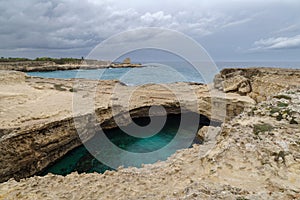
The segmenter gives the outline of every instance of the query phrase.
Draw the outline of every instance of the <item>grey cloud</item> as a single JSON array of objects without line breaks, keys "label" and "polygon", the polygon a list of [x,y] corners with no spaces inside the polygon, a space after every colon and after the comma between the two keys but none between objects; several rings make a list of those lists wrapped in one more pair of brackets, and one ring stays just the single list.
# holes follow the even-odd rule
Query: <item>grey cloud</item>
[{"label": "grey cloud", "polygon": [[[31,1],[31,4],[24,4],[23,7],[16,7],[7,5],[7,12],[0,14],[1,24],[2,30],[0,36],[1,41],[3,41],[0,48],[56,48],[78,48],[97,44],[99,42],[104,38],[115,32],[118,27],[121,27],[122,21],[125,17],[123,16],[133,16],[127,14],[131,11],[126,11],[120,12],[111,10],[108,4],[95,7],[91,4],[86,4],[79,1],[46,1],[39,2]],[[120,26],[113,24],[118,22]]]},{"label": "grey cloud", "polygon": [[254,43],[255,48],[253,49],[261,50],[259,49],[264,50],[269,49],[267,50],[278,49],[287,49],[300,48],[300,35],[295,35],[297,36],[289,37],[280,37],[274,38],[274,37],[266,39],[262,39]]},{"label": "grey cloud", "polygon": [[286,27],[284,27],[274,32],[276,34],[281,34],[285,33],[283,34],[290,33],[299,33],[300,31],[300,24],[293,24],[291,25],[290,25]]},{"label": "grey cloud", "polygon": [[157,11],[159,12],[152,13],[148,12],[141,16],[140,18],[142,21],[142,23],[143,25],[145,21],[145,25],[154,25],[161,22],[166,23],[164,22],[170,21],[172,20],[172,16],[170,14],[166,14],[166,16],[163,11]]},{"label": "grey cloud", "polygon": [[173,29],[181,31],[197,37],[210,34],[222,27],[235,23],[235,20],[225,16],[225,14],[200,12],[201,13],[189,12],[168,13],[161,10],[156,12],[140,12],[132,8],[116,9],[111,1],[93,1],[84,2],[79,0],[67,1],[57,1],[59,0],[45,1],[29,0],[27,1],[6,1],[2,6],[3,12],[0,13],[0,22],[1,26],[0,37],[1,42],[0,49],[29,48],[39,48],[62,49],[79,48],[90,47],[97,44],[106,38],[116,33],[134,28],[145,27],[161,27]]},{"label": "grey cloud", "polygon": [[[298,48],[297,38],[299,33],[299,11],[300,1],[295,0],[283,1],[278,0],[254,1],[247,0],[243,1],[231,0],[225,2],[220,0],[205,0],[201,1],[191,0],[168,0],[159,2],[130,0],[126,1],[104,0],[90,0],[86,1],[74,0],[28,0],[24,1],[12,0],[8,1],[0,0],[0,50],[1,56],[14,55],[25,55],[29,52],[35,56],[48,53],[52,55],[57,51],[59,56],[68,55],[72,52],[76,55],[87,53],[99,43],[113,35],[123,31],[145,27],[161,27],[180,31],[205,44],[207,49],[219,55],[230,55],[234,56],[239,45],[239,53],[246,50],[256,41],[254,49],[261,50],[291,48]],[[145,34],[144,36],[136,36],[136,40],[154,36]],[[286,37],[278,37],[282,35]]]}]

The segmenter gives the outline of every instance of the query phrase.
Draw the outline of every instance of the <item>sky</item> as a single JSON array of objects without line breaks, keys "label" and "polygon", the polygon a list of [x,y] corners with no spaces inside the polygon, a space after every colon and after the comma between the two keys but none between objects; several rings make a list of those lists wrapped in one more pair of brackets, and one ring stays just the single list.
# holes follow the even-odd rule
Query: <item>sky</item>
[{"label": "sky", "polygon": [[0,56],[7,57],[26,57],[33,58],[46,56],[53,57],[86,57],[98,44],[115,35],[125,31],[141,28],[154,27],[164,28],[176,31],[186,35],[199,43],[215,61],[300,61],[300,0],[266,0],[262,1],[258,0],[166,0],[162,1],[148,0],[141,1],[137,0],[118,1],[112,0],[52,0],[48,1],[42,0],[0,0]]}]

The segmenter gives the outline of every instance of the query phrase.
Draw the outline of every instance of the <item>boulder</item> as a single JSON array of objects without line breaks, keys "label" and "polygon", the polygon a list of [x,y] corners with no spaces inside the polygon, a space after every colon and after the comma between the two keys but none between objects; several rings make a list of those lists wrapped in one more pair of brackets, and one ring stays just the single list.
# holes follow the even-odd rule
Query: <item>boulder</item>
[{"label": "boulder", "polygon": [[219,127],[207,126],[203,126],[203,127],[199,129],[197,135],[204,143],[207,142],[215,140],[215,138],[219,133],[221,130],[221,128]]},{"label": "boulder", "polygon": [[226,79],[222,82],[222,87],[224,92],[228,92],[237,91],[244,94],[249,92],[251,91],[251,87],[249,83],[249,79],[245,78],[244,76],[238,75],[230,78]]}]

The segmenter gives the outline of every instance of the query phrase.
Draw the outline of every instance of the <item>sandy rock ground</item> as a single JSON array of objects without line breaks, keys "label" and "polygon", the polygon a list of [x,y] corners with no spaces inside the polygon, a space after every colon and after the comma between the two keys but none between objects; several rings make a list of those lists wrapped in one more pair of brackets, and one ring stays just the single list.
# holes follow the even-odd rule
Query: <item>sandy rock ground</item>
[{"label": "sandy rock ground", "polygon": [[[0,71],[0,124],[2,129],[30,126],[34,124],[38,124],[55,121],[74,116],[73,102],[74,98],[80,99],[82,110],[86,112],[88,106],[84,105],[92,102],[96,108],[101,108],[105,109],[112,106],[112,104],[116,104],[127,109],[133,109],[146,106],[156,105],[175,104],[176,98],[187,99],[193,101],[199,99],[199,109],[204,114],[210,116],[210,106],[205,104],[211,103],[210,97],[213,96],[217,99],[226,99],[230,102],[241,102],[241,104],[253,104],[254,102],[251,98],[233,93],[224,94],[215,90],[211,90],[205,85],[190,85],[186,83],[162,84],[158,85],[152,84],[137,87],[131,86],[126,86],[116,80],[96,81],[81,80],[78,82],[85,86],[80,86],[81,91],[75,91],[74,86],[79,83],[75,81],[76,80],[50,79],[26,76],[26,73],[11,71]],[[234,108],[227,108],[227,115],[234,115]],[[216,113],[216,117],[223,118]],[[129,105],[125,104],[130,101]]]},{"label": "sandy rock ground", "polygon": [[[235,93],[224,93],[211,88],[207,85],[192,83],[150,84],[139,86],[127,86],[116,80],[98,81],[79,79],[50,79],[27,76],[25,73],[12,71],[0,71],[0,182],[4,182],[13,177],[17,180],[34,175],[41,171],[71,150],[79,146],[94,135],[99,125],[107,129],[130,124],[132,117],[144,117],[149,116],[149,107],[164,107],[168,113],[177,114],[181,113],[181,109],[198,113],[216,120],[230,119],[240,113],[245,107],[254,105],[254,100],[247,96],[241,96]],[[153,115],[162,115],[158,108]],[[121,123],[115,124],[116,118]],[[90,117],[94,111],[95,117]]]},{"label": "sandy rock ground", "polygon": [[[300,89],[295,89],[281,94],[282,96],[274,97],[244,112],[229,122],[222,125],[220,133],[216,137],[216,146],[204,157],[199,155],[202,145],[195,145],[191,148],[178,151],[166,161],[144,166],[140,168],[121,168],[116,171],[107,171],[103,174],[81,174],[73,173],[65,177],[49,174],[43,177],[36,176],[22,180],[18,182],[12,179],[0,185],[0,199],[300,199],[300,146],[299,111]],[[284,113],[283,109],[291,110],[287,117],[280,118],[269,110],[276,106],[276,113]]]},{"label": "sandy rock ground", "polygon": [[[247,79],[229,80],[236,75],[225,71],[220,80],[220,85],[226,86],[223,81],[237,85],[229,91],[244,93],[249,96],[241,96],[233,93],[226,93],[226,99],[231,104],[226,109],[231,116],[237,115],[237,109],[233,105],[243,108],[247,105],[253,105],[253,100],[250,96],[259,102],[272,93],[273,97],[249,109],[232,120],[222,125],[220,132],[217,127],[213,132],[203,130],[199,134],[205,139],[203,145],[195,145],[189,149],[179,150],[166,161],[144,166],[140,168],[121,168],[116,171],[108,171],[103,174],[81,174],[73,173],[65,177],[49,174],[43,177],[35,176],[17,181],[12,179],[0,184],[0,199],[300,199],[300,138],[299,121],[300,89],[298,88],[277,94],[277,91],[287,88],[291,85],[295,86],[299,85],[299,71],[266,70],[266,76],[262,70],[258,71],[255,69],[238,72]],[[61,120],[73,116],[72,101],[75,92],[84,100],[96,94],[96,108],[107,109],[111,100],[120,103],[128,94],[133,92],[131,109],[147,106],[164,104],[174,106],[174,95],[164,87],[177,88],[179,93],[185,95],[187,90],[182,83],[158,86],[150,85],[139,87],[127,87],[116,81],[99,81],[101,86],[95,93],[91,93],[94,83],[90,81],[83,81],[87,88],[84,92],[74,91],[72,80],[45,79],[28,77],[24,73],[0,71],[0,106],[1,142],[12,136],[9,131],[12,127],[17,130],[22,128]],[[202,113],[209,115],[209,96],[213,93],[208,93],[208,87],[200,85],[191,85],[196,91],[196,96],[200,98],[199,108]],[[23,151],[22,143],[18,143],[20,148],[6,146],[9,156],[22,156],[14,153]],[[116,83],[122,92],[112,97]],[[219,99],[223,99],[225,94],[215,91],[214,96]],[[56,149],[61,150],[60,145],[58,141]],[[102,117],[110,117],[105,112]],[[253,76],[254,72],[260,74]]]}]

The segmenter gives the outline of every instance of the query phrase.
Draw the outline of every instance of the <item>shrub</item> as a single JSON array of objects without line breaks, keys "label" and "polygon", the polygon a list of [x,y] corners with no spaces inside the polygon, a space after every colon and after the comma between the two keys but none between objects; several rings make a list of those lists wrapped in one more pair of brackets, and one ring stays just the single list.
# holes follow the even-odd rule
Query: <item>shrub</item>
[{"label": "shrub", "polygon": [[274,96],[274,98],[281,99],[291,100],[291,97],[286,95],[281,95],[283,94]]},{"label": "shrub", "polygon": [[274,128],[273,126],[267,123],[262,123],[264,124],[254,124],[253,131],[254,134],[257,135],[260,133],[261,133],[265,132],[270,131]]},{"label": "shrub", "polygon": [[278,107],[288,107],[288,104],[287,103],[279,102],[277,104]]}]

